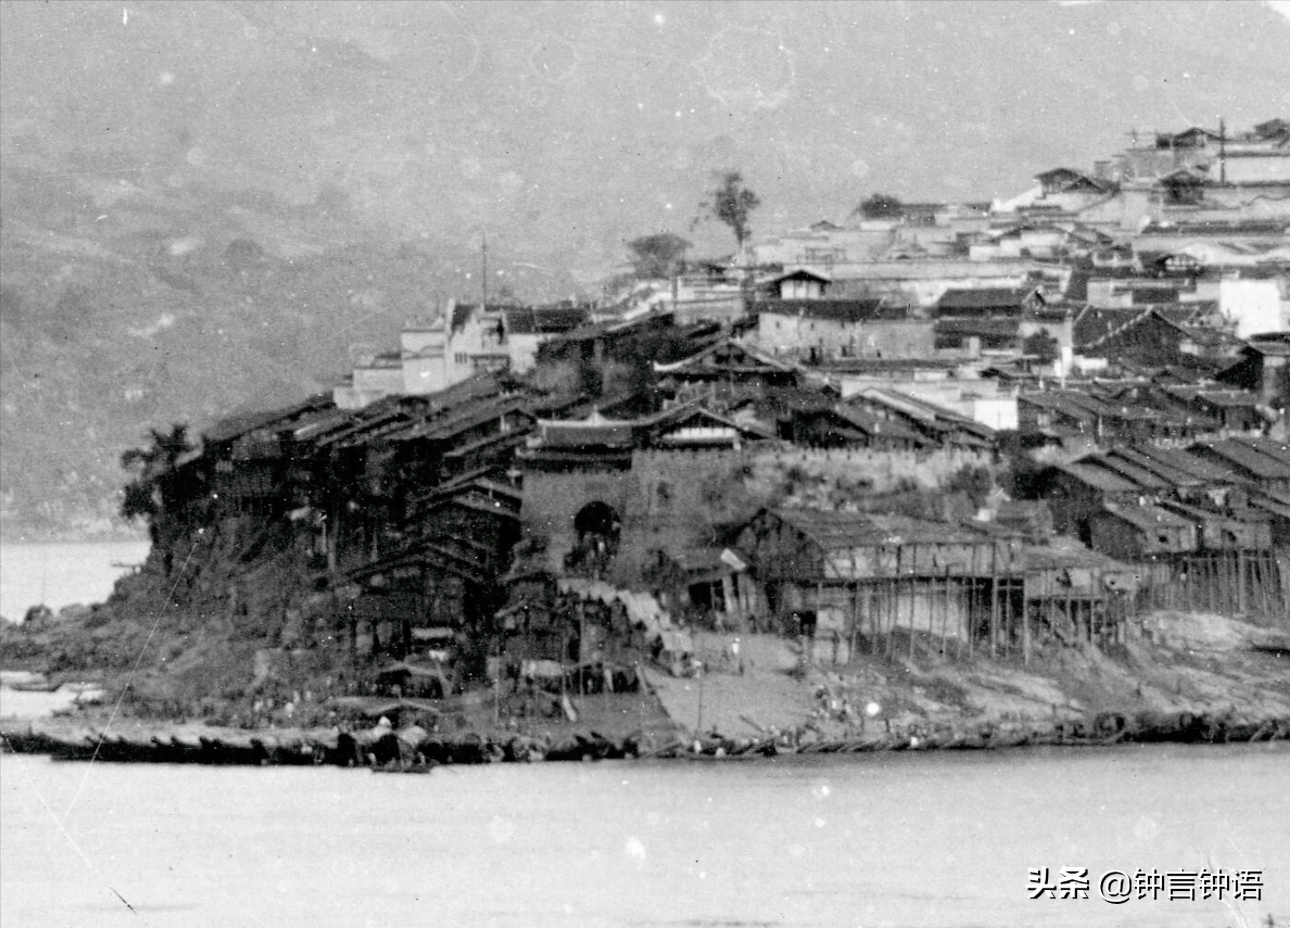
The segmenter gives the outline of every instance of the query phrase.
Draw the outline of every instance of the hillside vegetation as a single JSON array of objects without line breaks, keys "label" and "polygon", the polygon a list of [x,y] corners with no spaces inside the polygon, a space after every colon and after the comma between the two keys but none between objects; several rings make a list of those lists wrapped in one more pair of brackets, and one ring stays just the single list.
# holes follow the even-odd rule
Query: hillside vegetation
[{"label": "hillside vegetation", "polygon": [[[753,235],[844,217],[877,188],[910,199],[1010,196],[1057,163],[1080,168],[1124,144],[1123,129],[1225,119],[1248,125],[1280,110],[1290,78],[1290,25],[1264,4],[980,3],[762,4],[733,14],[723,5],[685,5],[663,14],[633,5],[333,4],[324,13],[298,4],[149,4],[136,8],[91,2],[0,3],[0,395],[0,526],[7,538],[111,531],[122,450],[178,420],[199,430],[211,417],[300,397],[344,372],[349,356],[386,345],[402,320],[449,297],[477,297],[480,241],[486,230],[495,282],[530,300],[564,298],[623,267],[625,242],[654,231],[685,230],[715,170],[739,169],[762,200]],[[732,241],[719,222],[693,232],[697,252],[720,254]]]},{"label": "hillside vegetation", "polygon": [[22,183],[5,185],[0,234],[0,393],[4,394],[0,433],[5,538],[100,534],[122,528],[114,519],[119,503],[120,455],[146,437],[147,429],[182,421],[198,428],[241,409],[277,407],[329,387],[355,357],[395,345],[400,326],[409,318],[434,312],[460,277],[460,248],[401,244],[388,234],[365,232],[346,215],[344,206],[295,209],[268,198],[233,197],[206,190],[154,195],[120,181],[81,176],[55,189],[43,188],[41,175],[17,173]]}]

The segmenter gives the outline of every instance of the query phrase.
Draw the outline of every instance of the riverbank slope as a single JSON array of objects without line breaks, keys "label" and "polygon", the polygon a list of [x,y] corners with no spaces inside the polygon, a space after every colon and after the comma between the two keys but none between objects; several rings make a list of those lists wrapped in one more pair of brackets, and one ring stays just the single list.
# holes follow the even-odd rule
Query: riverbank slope
[{"label": "riverbank slope", "polygon": [[[1088,644],[1051,641],[1036,649],[1029,664],[977,654],[969,660],[942,653],[925,638],[897,641],[891,653],[859,652],[836,660],[827,643],[796,642],[771,635],[740,635],[737,656],[732,657],[733,635],[706,634],[700,644],[703,673],[676,678],[660,668],[642,667],[643,688],[632,692],[569,695],[569,714],[550,693],[534,702],[505,683],[432,702],[436,733],[450,741],[472,738],[499,745],[518,739],[574,753],[580,743],[629,744],[641,754],[699,740],[708,749],[772,742],[791,750],[827,744],[861,747],[966,746],[1130,740],[1234,740],[1290,736],[1290,641],[1283,632],[1213,615],[1161,612],[1145,617],[1128,642],[1102,651]],[[299,695],[292,719],[269,711],[255,717],[239,716],[234,707],[244,701],[176,690],[181,681],[191,681],[192,655],[181,653],[173,676],[164,666],[99,676],[109,698],[98,704],[68,706],[55,719],[5,718],[5,731],[40,730],[61,738],[85,739],[97,733],[137,740],[266,738],[285,743],[334,739],[338,698],[309,692]],[[318,668],[302,658],[294,663],[299,677],[284,682],[304,688]],[[84,685],[86,674],[62,671],[50,667],[51,684]],[[168,715],[160,693],[168,693],[173,707],[198,707]],[[152,696],[145,700],[129,697],[137,682]],[[29,669],[42,662],[34,652],[24,660]],[[6,701],[0,693],[0,715],[8,715]]]}]

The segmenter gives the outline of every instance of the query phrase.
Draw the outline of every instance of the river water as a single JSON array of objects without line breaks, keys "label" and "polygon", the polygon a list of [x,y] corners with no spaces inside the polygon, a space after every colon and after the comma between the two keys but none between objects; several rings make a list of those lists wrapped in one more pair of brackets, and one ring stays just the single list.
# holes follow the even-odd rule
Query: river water
[{"label": "river water", "polygon": [[[980,928],[987,926],[1158,926],[1162,928],[1251,928],[1290,924],[1290,744],[1165,746],[803,757],[743,763],[627,762],[441,768],[428,776],[388,776],[331,768],[243,768],[65,763],[23,756],[0,756],[0,922],[5,928],[89,926],[302,926],[735,926],[746,925]],[[106,598],[119,563],[142,560],[147,546],[3,546],[3,610],[21,615],[37,590],[51,606]],[[1197,872],[1206,868],[1263,871],[1262,900],[1104,902],[1097,892],[1097,879],[1108,870]],[[1030,899],[1030,868],[1048,868],[1054,879],[1063,867],[1088,868],[1090,899]]]},{"label": "river water", "polygon": [[[0,760],[0,922],[7,926],[275,926],[737,926],[1158,926],[1162,928],[1286,925],[1290,917],[1290,744],[1244,746],[1129,746],[1105,749],[1037,749],[974,753],[858,755],[742,763],[620,762],[440,768],[427,776],[380,775],[336,768],[222,768],[66,763],[9,755]],[[1261,901],[1102,901],[1096,885],[1106,870],[1199,871],[1204,868],[1262,870]],[[1030,899],[1028,869],[1089,868],[1090,899]]]},{"label": "river water", "polygon": [[102,602],[110,595],[115,581],[122,573],[145,560],[149,549],[148,541],[113,541],[107,542],[31,544],[0,544],[0,614],[14,623],[22,620],[29,607],[43,603],[56,612],[67,605]]}]

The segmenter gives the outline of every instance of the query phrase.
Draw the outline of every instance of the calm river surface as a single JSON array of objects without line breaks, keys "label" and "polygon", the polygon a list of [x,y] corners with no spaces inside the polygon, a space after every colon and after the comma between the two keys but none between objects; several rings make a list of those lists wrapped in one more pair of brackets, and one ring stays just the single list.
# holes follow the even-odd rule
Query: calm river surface
[{"label": "calm river surface", "polygon": [[43,603],[56,612],[64,606],[78,603],[86,605],[106,600],[112,591],[115,580],[129,568],[121,566],[141,564],[146,558],[150,547],[148,541],[114,541],[104,542],[28,544],[0,544],[0,614],[12,621],[21,621],[29,607]]},{"label": "calm river surface", "polygon": [[[219,768],[68,763],[8,755],[0,759],[0,923],[6,926],[407,926],[679,925],[904,926],[1257,926],[1290,924],[1290,744],[1231,747],[1136,746],[1108,749],[1038,749],[980,753],[896,754],[746,763],[626,762],[442,768],[427,776],[387,776],[330,768]],[[1205,867],[1263,870],[1262,902],[1103,902],[1096,891],[1105,870],[1198,871]],[[1088,867],[1093,882],[1089,900],[1028,900],[1028,868]]]}]

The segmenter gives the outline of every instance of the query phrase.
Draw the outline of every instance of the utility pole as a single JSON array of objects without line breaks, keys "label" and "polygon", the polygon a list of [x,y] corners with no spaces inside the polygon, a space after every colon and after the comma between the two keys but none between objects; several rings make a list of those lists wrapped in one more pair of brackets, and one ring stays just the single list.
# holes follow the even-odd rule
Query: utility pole
[{"label": "utility pole", "polygon": [[1226,141],[1225,120],[1220,116],[1219,129],[1219,152],[1220,174],[1220,183],[1226,184],[1226,152],[1225,145]]},{"label": "utility pole", "polygon": [[482,237],[481,248],[481,290],[482,294],[481,311],[487,311],[488,283],[488,255],[486,231],[481,233]]}]

